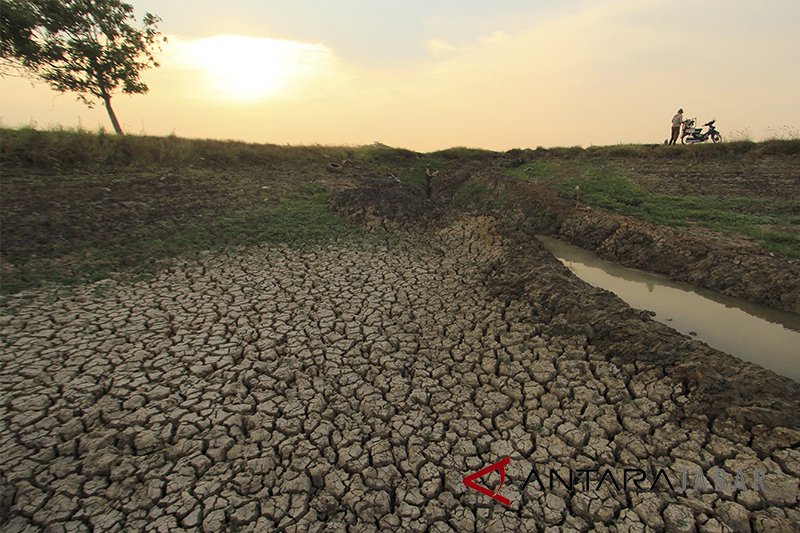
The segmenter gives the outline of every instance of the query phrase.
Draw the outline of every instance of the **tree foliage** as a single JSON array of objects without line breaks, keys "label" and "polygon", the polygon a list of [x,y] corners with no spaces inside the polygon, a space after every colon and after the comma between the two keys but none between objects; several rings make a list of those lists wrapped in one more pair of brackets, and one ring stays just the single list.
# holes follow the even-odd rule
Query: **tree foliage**
[{"label": "tree foliage", "polygon": [[41,80],[60,92],[73,92],[91,108],[97,100],[103,101],[116,132],[122,132],[111,105],[111,96],[118,91],[127,94],[145,94],[149,89],[139,76],[142,71],[158,65],[153,53],[163,39],[157,28],[159,18],[149,13],[144,15],[141,27],[137,27],[132,6],[120,0],[0,0],[0,57],[6,65],[13,65]]}]

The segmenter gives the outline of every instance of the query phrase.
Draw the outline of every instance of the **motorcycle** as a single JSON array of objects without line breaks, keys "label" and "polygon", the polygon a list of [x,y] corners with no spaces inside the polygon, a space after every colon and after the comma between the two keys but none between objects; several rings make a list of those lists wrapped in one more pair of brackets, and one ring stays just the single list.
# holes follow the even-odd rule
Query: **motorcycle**
[{"label": "motorcycle", "polygon": [[704,127],[708,127],[707,131],[703,132],[703,127],[695,127],[695,119],[687,119],[684,123],[683,131],[681,135],[681,144],[692,144],[704,142],[710,139],[715,143],[720,142],[721,140],[721,136],[714,126],[715,119],[703,125]]}]

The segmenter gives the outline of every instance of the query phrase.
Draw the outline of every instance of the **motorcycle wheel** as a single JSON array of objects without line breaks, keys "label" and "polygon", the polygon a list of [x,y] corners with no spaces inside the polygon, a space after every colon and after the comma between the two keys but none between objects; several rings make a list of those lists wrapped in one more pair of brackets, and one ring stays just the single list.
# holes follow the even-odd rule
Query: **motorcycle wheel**
[{"label": "motorcycle wheel", "polygon": [[691,141],[687,139],[691,138],[690,137],[689,135],[685,135],[681,137],[681,143],[685,145],[687,144],[691,144]]},{"label": "motorcycle wheel", "polygon": [[714,143],[720,142],[721,141],[721,137],[719,133],[715,132],[716,133],[712,134],[711,138]]}]

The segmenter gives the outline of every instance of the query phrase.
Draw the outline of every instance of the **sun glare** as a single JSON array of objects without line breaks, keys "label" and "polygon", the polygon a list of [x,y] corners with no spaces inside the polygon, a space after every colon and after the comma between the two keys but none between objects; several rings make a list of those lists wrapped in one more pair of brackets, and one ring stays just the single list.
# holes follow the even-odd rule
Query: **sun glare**
[{"label": "sun glare", "polygon": [[222,35],[207,38],[181,42],[178,46],[182,59],[192,67],[200,69],[205,74],[207,86],[215,98],[228,101],[251,102],[277,96],[297,86],[298,82],[318,74],[331,60],[331,51],[322,45],[255,37],[228,35]]}]

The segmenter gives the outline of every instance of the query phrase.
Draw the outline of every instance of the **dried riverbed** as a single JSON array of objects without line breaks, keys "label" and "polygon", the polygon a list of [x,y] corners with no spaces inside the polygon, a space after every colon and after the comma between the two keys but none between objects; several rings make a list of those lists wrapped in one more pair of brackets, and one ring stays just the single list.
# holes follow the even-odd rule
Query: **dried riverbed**
[{"label": "dried riverbed", "polygon": [[[109,281],[79,287],[70,295],[42,289],[6,299],[2,316],[2,388],[0,450],[3,531],[544,531],[636,531],[667,528],[671,531],[797,531],[800,520],[800,385],[689,340],[575,278],[534,240],[509,232],[493,217],[466,217],[427,232],[399,232],[383,244],[341,243],[306,251],[261,246],[176,265],[152,281],[127,284]],[[540,472],[580,468],[666,470],[675,480],[688,471],[688,491],[618,489],[607,483],[599,491],[523,485],[534,463]],[[463,476],[510,456],[506,482],[498,491],[512,502],[507,507],[464,486]],[[740,470],[747,489],[733,489],[733,481]],[[729,480],[726,488],[713,488],[717,474]],[[497,486],[497,477],[478,481]],[[763,488],[753,481],[763,471]]]}]

